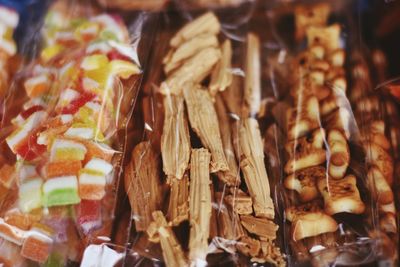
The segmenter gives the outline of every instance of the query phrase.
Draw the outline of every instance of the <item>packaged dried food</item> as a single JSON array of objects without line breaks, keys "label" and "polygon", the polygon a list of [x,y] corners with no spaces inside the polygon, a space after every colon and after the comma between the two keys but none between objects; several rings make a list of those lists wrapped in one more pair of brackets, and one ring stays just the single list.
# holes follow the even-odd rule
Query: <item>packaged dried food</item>
[{"label": "packaged dried food", "polygon": [[[283,266],[285,262],[277,237],[278,227],[273,199],[273,189],[269,187],[269,178],[264,159],[264,147],[257,116],[261,109],[261,70],[260,61],[261,45],[259,37],[252,32],[245,36],[245,43],[235,41],[222,33],[220,20],[213,12],[205,12],[189,22],[180,23],[178,28],[167,24],[166,29],[161,28],[151,65],[164,67],[147,77],[141,100],[143,116],[144,134],[134,147],[130,161],[125,169],[125,186],[132,209],[133,226],[128,253],[141,255],[144,261],[162,261],[168,266],[207,265],[228,263],[239,254],[240,262],[255,262]],[[232,97],[239,101],[234,111],[229,108],[235,103],[229,102]],[[244,97],[243,105],[234,90],[238,90]],[[246,78],[241,77],[241,73],[246,73]]]}]

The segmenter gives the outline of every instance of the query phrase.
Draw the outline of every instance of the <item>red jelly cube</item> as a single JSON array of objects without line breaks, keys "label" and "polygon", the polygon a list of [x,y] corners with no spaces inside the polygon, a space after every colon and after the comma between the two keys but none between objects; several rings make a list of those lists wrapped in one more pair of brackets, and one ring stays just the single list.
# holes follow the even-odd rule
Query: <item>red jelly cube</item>
[{"label": "red jelly cube", "polygon": [[100,201],[90,200],[81,200],[80,204],[77,205],[77,222],[78,226],[82,229],[83,233],[86,235],[93,230],[100,228],[102,223],[101,218],[101,203]]},{"label": "red jelly cube", "polygon": [[37,142],[38,137],[36,132],[34,132],[23,141],[16,148],[16,154],[20,155],[23,159],[29,161],[34,159],[38,157],[45,152],[47,148],[43,145],[39,145]]},{"label": "red jelly cube", "polygon": [[61,113],[64,114],[74,114],[83,106],[88,102],[92,100],[95,96],[95,94],[87,92],[84,92],[78,97],[71,101],[67,106],[62,109]]}]

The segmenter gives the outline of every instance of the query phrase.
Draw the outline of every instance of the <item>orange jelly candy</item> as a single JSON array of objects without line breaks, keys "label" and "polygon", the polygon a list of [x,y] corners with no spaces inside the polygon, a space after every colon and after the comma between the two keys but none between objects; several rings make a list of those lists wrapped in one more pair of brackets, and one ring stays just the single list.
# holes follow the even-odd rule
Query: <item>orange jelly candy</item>
[{"label": "orange jelly candy", "polygon": [[71,161],[68,160],[64,161],[48,162],[45,167],[45,172],[46,178],[58,177],[59,176],[77,175],[82,167],[81,161]]}]

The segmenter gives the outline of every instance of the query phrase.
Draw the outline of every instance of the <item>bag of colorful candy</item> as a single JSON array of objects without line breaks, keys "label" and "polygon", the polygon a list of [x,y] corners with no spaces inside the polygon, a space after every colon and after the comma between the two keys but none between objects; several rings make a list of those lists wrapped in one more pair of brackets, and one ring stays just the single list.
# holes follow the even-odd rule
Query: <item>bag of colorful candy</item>
[{"label": "bag of colorful candy", "polygon": [[148,49],[141,43],[142,39],[152,40],[142,32],[151,18],[144,12],[120,15],[106,12],[90,1],[55,1],[49,8],[43,20],[43,24],[35,39],[40,41],[31,45],[38,47],[35,59],[17,73],[14,85],[4,109],[4,125],[1,129],[6,159],[0,162],[1,199],[0,206],[0,260],[7,266],[26,266],[33,263],[48,266],[60,266],[80,262],[85,247],[92,242],[106,242],[111,240],[118,187],[127,136],[125,132],[132,113],[142,76],[143,64],[147,57]]}]

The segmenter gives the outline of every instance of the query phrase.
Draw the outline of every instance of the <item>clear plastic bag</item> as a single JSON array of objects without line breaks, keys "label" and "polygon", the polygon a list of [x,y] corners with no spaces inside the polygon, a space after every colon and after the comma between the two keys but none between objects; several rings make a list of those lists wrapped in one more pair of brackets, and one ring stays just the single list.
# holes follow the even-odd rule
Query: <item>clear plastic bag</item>
[{"label": "clear plastic bag", "polygon": [[[381,256],[387,244],[387,237],[379,234],[382,229],[378,222],[381,209],[376,203],[383,199],[381,185],[385,183],[385,189],[393,195],[383,175],[378,178],[374,177],[370,169],[371,155],[365,147],[369,144],[365,131],[371,131],[371,121],[359,120],[368,113],[361,109],[365,105],[357,100],[365,94],[365,88],[370,88],[371,80],[362,79],[364,68],[353,69],[352,62],[361,48],[356,45],[360,34],[354,26],[358,21],[349,16],[353,9],[352,4],[339,1],[334,3],[326,1],[317,1],[313,3],[296,3],[285,5],[277,5],[267,13],[272,22],[276,45],[272,46],[269,73],[278,102],[273,113],[285,137],[281,139],[283,165],[282,182],[280,186],[281,197],[284,207],[285,238],[289,264],[312,264],[317,266],[336,265],[369,264],[380,260],[395,264],[398,253],[392,248]],[[368,106],[375,108],[375,114],[383,114],[378,102]],[[392,216],[389,220],[392,229],[396,227],[396,223]],[[383,201],[388,204],[394,200],[389,197]],[[348,73],[353,74],[350,79]]]},{"label": "clear plastic bag", "polygon": [[[0,212],[0,235],[2,239],[1,253],[2,261],[11,266],[25,266],[29,263],[63,266],[72,263],[79,263],[86,245],[94,243],[111,241],[117,201],[117,194],[127,138],[126,131],[142,78],[142,64],[146,61],[148,49],[141,44],[141,38],[147,38],[143,31],[147,21],[146,14],[140,13],[128,18],[102,12],[98,7],[88,3],[58,1],[49,8],[40,32],[40,48],[35,59],[18,73],[18,83],[11,93],[13,99],[19,101],[9,101],[4,116],[12,123],[0,131],[12,129],[12,133],[6,135],[5,142],[9,150],[6,164],[1,164],[1,185],[4,192]],[[13,114],[13,106],[19,106],[20,113]]]},{"label": "clear plastic bag", "polygon": [[[127,255],[140,255],[144,263],[156,265],[161,261],[168,266],[184,266],[190,264],[215,266],[234,264],[249,264],[251,259],[262,264],[285,265],[280,249],[280,240],[277,236],[278,227],[273,203],[274,187],[268,188],[272,180],[264,162],[264,148],[259,123],[256,118],[258,113],[262,118],[261,87],[261,43],[258,35],[246,32],[246,22],[239,25],[221,25],[219,19],[223,20],[225,16],[219,14],[195,12],[190,14],[197,17],[190,22],[178,20],[179,14],[188,15],[186,11],[168,14],[167,20],[159,30],[155,41],[157,45],[149,65],[158,67],[148,74],[139,103],[142,105],[143,133],[133,135],[139,137],[133,145],[131,160],[125,168],[125,186],[132,209],[132,222]],[[226,29],[237,34],[233,39]],[[129,262],[128,256],[125,263]]]}]

